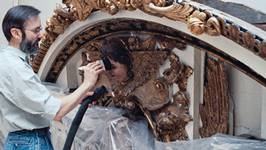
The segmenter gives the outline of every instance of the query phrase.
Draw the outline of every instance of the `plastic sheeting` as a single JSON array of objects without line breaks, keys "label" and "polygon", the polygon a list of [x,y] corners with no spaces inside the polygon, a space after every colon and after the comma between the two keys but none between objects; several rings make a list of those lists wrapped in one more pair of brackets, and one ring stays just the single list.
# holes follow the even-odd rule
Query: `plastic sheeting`
[{"label": "plastic sheeting", "polygon": [[[72,146],[73,150],[129,150],[145,150],[152,149],[151,145],[153,141],[153,138],[149,131],[147,124],[145,120],[132,121],[121,115],[124,113],[122,110],[113,108],[108,108],[94,107],[88,109],[77,132]],[[72,119],[76,113],[77,109],[69,114],[63,121],[63,125],[54,123],[51,129],[52,134],[52,138],[55,148],[59,150],[63,148],[65,138],[66,138],[68,128],[70,127]]]},{"label": "plastic sheeting", "polygon": [[[152,135],[145,120],[137,120],[133,121],[123,116],[125,112],[120,109],[112,108],[108,108],[94,107],[88,109],[84,117],[76,136],[72,146],[72,150],[262,150],[266,149],[266,142],[264,142],[253,140],[249,140],[241,138],[219,134],[209,138],[207,138],[189,141],[182,141],[167,143],[160,142],[155,140]],[[77,109],[73,111],[65,118],[64,117],[63,124],[54,123],[51,128],[52,134],[52,138],[55,148],[55,149],[59,150],[63,148],[65,138],[66,138],[68,128],[70,127],[72,119],[73,119],[76,113]]]},{"label": "plastic sheeting", "polygon": [[189,141],[166,143],[156,141],[154,145],[155,145],[155,150],[266,150],[266,143],[265,141],[263,142],[255,140],[250,140],[242,138],[235,137],[222,134],[217,134],[209,138],[200,139],[196,140]]}]

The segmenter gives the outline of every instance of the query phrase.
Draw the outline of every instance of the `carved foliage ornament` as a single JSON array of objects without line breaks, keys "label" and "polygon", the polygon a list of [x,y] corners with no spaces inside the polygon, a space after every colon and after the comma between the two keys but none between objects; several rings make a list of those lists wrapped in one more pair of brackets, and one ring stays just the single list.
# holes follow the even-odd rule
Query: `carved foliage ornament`
[{"label": "carved foliage ornament", "polygon": [[87,18],[93,10],[103,10],[108,12],[113,15],[117,13],[120,10],[134,10],[139,9],[147,13],[162,17],[166,17],[172,20],[186,22],[188,25],[188,27],[192,33],[197,35],[201,34],[205,32],[213,36],[217,36],[222,34],[222,26],[220,22],[220,17],[214,15],[206,10],[201,10],[192,5],[187,2],[175,2],[172,0],[63,0],[63,3],[67,5],[71,12],[76,12],[74,13],[78,20],[83,20]]},{"label": "carved foliage ornament", "polygon": [[[191,67],[182,63],[177,55],[170,51],[175,47],[173,41],[159,36],[151,34],[152,35],[147,34],[144,37],[139,34],[135,36],[127,36],[123,34],[116,34],[109,37],[104,37],[84,44],[84,50],[82,57],[82,65],[86,65],[90,61],[94,61],[100,59],[101,52],[99,51],[103,40],[108,40],[110,43],[114,37],[120,37],[120,40],[129,48],[132,59],[132,71],[134,75],[131,79],[121,82],[114,81],[108,73],[101,75],[97,85],[104,85],[113,90],[113,97],[106,96],[98,101],[98,105],[105,106],[114,106],[123,108],[130,110],[132,117],[138,116],[140,110],[147,120],[152,130],[155,137],[159,140],[168,142],[178,140],[187,140],[188,136],[186,132],[185,127],[192,119],[188,111],[190,103],[187,88],[188,79],[192,75],[193,71]],[[159,72],[159,68],[164,64],[166,60],[170,60],[170,67],[165,70],[162,75]],[[180,88],[175,94],[170,93],[170,87],[171,89],[174,83]],[[185,48],[184,46],[178,48]]]},{"label": "carved foliage ornament", "polygon": [[72,23],[77,20],[84,20],[88,18],[93,11],[101,10],[106,11],[112,15],[116,14],[120,10],[128,10],[130,11],[138,9],[147,13],[157,16],[162,17],[166,17],[172,20],[177,21],[181,21],[188,24],[188,28],[193,34],[198,35],[205,33],[214,36],[222,35],[247,48],[264,59],[266,59],[266,45],[265,40],[257,35],[251,33],[246,29],[234,23],[219,16],[213,14],[207,10],[203,10],[192,5],[188,2],[174,2],[171,0],[63,0],[63,3],[67,6],[65,7],[59,6],[54,12],[54,14],[47,23],[46,32],[41,40],[40,49],[37,55],[38,55],[32,64],[35,71],[37,72],[45,55],[47,51],[58,35],[62,34],[67,27]]},{"label": "carved foliage ornament", "polygon": [[[152,52],[150,51],[132,51],[133,61],[133,66],[134,78],[124,83],[113,82],[110,80],[112,88],[114,92],[114,97],[112,98],[105,97],[97,103],[100,105],[105,106],[114,106],[128,109],[135,113],[139,108],[147,120],[152,130],[155,137],[159,140],[167,142],[178,140],[187,140],[188,136],[185,128],[188,122],[192,121],[192,118],[189,114],[189,108],[190,102],[186,92],[187,84],[180,84],[184,82],[187,83],[188,78],[192,75],[193,71],[191,67],[184,64],[179,61],[179,57],[173,53],[167,55],[167,52],[159,51]],[[161,77],[157,77],[158,69],[167,58],[168,57],[171,62],[170,68],[166,69],[168,73]],[[182,89],[181,88],[173,95],[173,101],[170,100],[169,93],[169,87],[174,84],[181,85]],[[90,60],[99,59],[99,52],[91,51],[86,51],[87,56],[89,56]],[[86,64],[86,58],[84,54],[84,57],[82,65]],[[173,74],[177,74],[176,77],[172,78]],[[100,84],[106,84],[103,80]],[[104,80],[108,78],[100,78]]]}]

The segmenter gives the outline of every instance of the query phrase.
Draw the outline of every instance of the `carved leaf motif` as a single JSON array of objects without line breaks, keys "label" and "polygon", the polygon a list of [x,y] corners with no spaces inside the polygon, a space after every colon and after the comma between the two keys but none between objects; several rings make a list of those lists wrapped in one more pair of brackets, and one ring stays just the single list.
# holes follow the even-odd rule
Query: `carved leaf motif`
[{"label": "carved leaf motif", "polygon": [[212,36],[219,36],[221,33],[221,26],[218,19],[216,17],[212,17],[208,19],[206,25],[207,29],[207,33]]},{"label": "carved leaf motif", "polygon": [[152,3],[151,2],[148,6],[147,3],[144,8],[144,11],[148,11],[149,13],[158,14],[162,16],[164,16],[170,19],[177,21],[181,21],[185,22],[187,18],[191,13],[194,9],[193,7],[192,7],[187,3],[180,4],[176,3],[174,3],[171,5],[167,7],[160,7],[156,6]]},{"label": "carved leaf motif", "polygon": [[206,21],[207,15],[205,12],[202,12],[198,10],[196,10],[192,13],[193,14],[189,16],[191,17],[195,17],[204,22]]},{"label": "carved leaf motif", "polygon": [[265,58],[266,56],[266,41],[264,41],[260,43],[260,45],[259,50],[260,48],[259,54],[260,56]]},{"label": "carved leaf motif", "polygon": [[101,1],[104,1],[102,0],[63,0],[63,3],[67,5],[74,13],[74,17],[75,16],[80,20],[84,20],[90,15],[94,8],[95,9],[99,9],[100,7]]},{"label": "carved leaf motif", "polygon": [[203,21],[202,21],[198,18],[196,18],[192,17],[188,19],[188,28],[190,31],[192,33],[196,35],[200,35],[200,34],[204,33],[205,29],[205,25]]},{"label": "carved leaf motif", "polygon": [[241,34],[243,34],[243,40],[242,38],[244,46],[246,46],[246,47],[251,49],[251,47],[252,49],[255,43],[254,35],[250,34],[252,33],[246,32]]}]

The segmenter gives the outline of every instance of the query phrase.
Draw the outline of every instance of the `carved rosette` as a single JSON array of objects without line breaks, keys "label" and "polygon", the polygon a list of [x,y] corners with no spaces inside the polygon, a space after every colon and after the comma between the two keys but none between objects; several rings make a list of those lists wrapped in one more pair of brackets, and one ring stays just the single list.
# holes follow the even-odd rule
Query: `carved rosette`
[{"label": "carved rosette", "polygon": [[188,19],[187,24],[188,22],[188,27],[191,32],[196,35],[199,35],[205,32],[210,35],[213,36],[219,36],[221,33],[221,26],[217,18],[207,13],[199,11],[200,10],[195,10],[192,14]]}]

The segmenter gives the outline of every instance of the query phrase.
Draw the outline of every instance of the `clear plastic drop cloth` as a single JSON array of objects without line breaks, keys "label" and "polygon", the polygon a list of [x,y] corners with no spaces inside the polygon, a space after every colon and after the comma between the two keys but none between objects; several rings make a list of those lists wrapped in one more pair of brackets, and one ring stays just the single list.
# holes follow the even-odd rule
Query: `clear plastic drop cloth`
[{"label": "clear plastic drop cloth", "polygon": [[[145,120],[131,120],[123,116],[125,112],[121,109],[113,108],[93,107],[88,109],[77,132],[75,139],[72,146],[72,150],[266,150],[266,142],[254,140],[250,140],[242,138],[220,134],[217,134],[209,138],[205,138],[196,140],[186,141],[179,141],[167,143],[156,141],[152,135]],[[56,150],[62,150],[64,143],[68,130],[75,115],[78,109],[76,109],[63,119],[62,123],[54,122],[51,128],[52,135],[52,139],[54,146]]]},{"label": "clear plastic drop cloth", "polygon": [[[81,124],[77,132],[72,146],[72,150],[146,150],[150,150],[153,142],[153,137],[150,133],[148,126],[145,120],[133,121],[123,116],[125,112],[120,109],[114,108],[92,107],[87,110],[84,116]],[[55,149],[62,149],[65,141],[68,130],[70,127],[72,120],[75,116],[77,109],[76,109],[63,119],[62,123],[53,122],[51,129],[52,139]]]},{"label": "clear plastic drop cloth", "polygon": [[251,140],[238,137],[221,134],[217,134],[211,137],[188,141],[180,141],[168,143],[165,143],[157,141],[155,143],[155,150],[266,150],[266,142],[255,140]]}]

